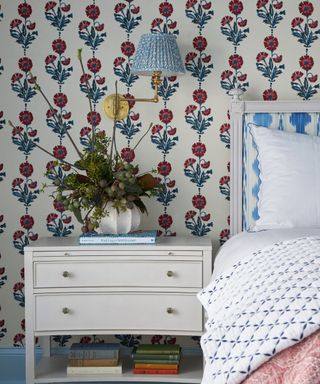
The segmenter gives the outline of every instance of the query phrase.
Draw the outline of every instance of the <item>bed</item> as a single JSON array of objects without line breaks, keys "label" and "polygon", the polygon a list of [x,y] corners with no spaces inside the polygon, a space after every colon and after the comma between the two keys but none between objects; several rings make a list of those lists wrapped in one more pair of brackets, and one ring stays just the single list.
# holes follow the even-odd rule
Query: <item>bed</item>
[{"label": "bed", "polygon": [[320,378],[320,101],[241,101],[237,92],[232,99],[231,114],[231,196],[230,229],[231,237],[221,248],[216,257],[211,283],[197,295],[207,313],[206,332],[200,339],[205,361],[205,366],[202,384],[320,384]]}]

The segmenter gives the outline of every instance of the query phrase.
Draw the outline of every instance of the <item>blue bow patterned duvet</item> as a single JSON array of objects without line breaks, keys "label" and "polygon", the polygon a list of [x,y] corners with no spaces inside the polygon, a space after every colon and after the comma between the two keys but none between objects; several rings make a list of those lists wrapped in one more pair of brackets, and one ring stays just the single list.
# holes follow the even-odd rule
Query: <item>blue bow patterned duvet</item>
[{"label": "blue bow patterned duvet", "polygon": [[201,338],[201,344],[206,362],[202,384],[239,384],[254,370],[278,352],[298,342],[320,328],[320,237],[304,237],[297,239],[281,242],[249,255],[213,281],[198,294],[199,299],[207,312],[208,318],[206,325],[206,332]]}]

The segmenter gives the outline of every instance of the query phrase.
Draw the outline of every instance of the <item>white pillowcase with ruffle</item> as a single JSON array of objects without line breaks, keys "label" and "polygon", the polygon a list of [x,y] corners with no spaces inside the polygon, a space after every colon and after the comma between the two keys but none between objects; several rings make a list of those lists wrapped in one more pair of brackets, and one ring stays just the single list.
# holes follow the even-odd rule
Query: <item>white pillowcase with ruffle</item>
[{"label": "white pillowcase with ruffle", "polygon": [[300,227],[320,227],[320,137],[282,131],[251,125],[250,131],[257,146],[261,185],[258,195],[258,212],[260,217],[251,230],[256,231],[268,229]]}]

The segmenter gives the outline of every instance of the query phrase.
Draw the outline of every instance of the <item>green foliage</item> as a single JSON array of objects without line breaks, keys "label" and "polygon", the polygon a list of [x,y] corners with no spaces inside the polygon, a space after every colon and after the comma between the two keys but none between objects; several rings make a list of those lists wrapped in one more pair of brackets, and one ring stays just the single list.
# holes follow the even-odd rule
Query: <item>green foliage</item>
[{"label": "green foliage", "polygon": [[[54,199],[61,202],[66,210],[71,211],[75,217],[83,226],[82,231],[90,231],[98,227],[101,220],[106,214],[105,209],[107,202],[112,201],[113,207],[120,211],[133,208],[134,204],[142,213],[146,212],[146,206],[140,198],[144,196],[150,197],[162,186],[149,172],[139,176],[139,167],[126,162],[117,155],[111,157],[110,150],[110,139],[106,137],[104,132],[100,132],[92,138],[94,142],[93,150],[85,150],[80,159],[71,165],[71,171],[61,179],[55,179],[54,183],[56,190],[53,194]],[[52,174],[56,171],[52,169],[47,172]]]}]

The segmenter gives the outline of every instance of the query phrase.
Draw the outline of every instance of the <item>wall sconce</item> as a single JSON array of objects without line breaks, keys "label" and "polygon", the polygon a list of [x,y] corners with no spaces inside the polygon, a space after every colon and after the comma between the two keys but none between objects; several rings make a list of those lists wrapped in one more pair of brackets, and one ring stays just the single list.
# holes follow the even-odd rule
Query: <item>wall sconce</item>
[{"label": "wall sconce", "polygon": [[[141,36],[133,62],[132,67],[132,72],[144,76],[152,76],[152,82],[154,89],[154,98],[135,98],[130,100],[137,102],[153,102],[155,103],[159,101],[158,93],[158,89],[162,81],[160,76],[172,76],[185,72],[175,35],[163,33],[148,33]],[[129,104],[126,98],[116,93],[105,98],[104,103],[104,111],[109,118],[116,120],[124,119],[129,114]]]}]

